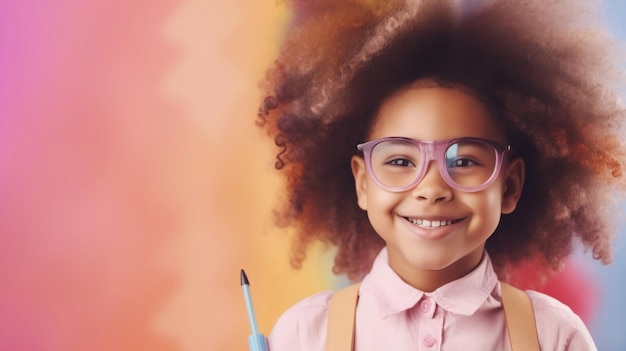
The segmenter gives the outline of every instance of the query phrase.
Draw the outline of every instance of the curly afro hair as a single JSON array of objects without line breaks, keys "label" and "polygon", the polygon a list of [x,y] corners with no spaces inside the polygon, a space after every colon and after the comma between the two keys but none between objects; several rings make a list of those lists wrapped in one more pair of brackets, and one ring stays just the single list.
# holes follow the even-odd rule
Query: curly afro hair
[{"label": "curly afro hair", "polygon": [[479,96],[505,128],[509,143],[526,164],[526,182],[516,212],[504,216],[486,246],[498,273],[504,276],[515,266],[527,260],[539,261],[542,275],[558,269],[577,241],[592,251],[593,257],[607,264],[611,259],[611,244],[615,224],[607,220],[617,208],[614,195],[624,190],[625,149],[617,130],[626,114],[618,98],[622,82],[617,45],[601,22],[596,8],[583,1],[490,1],[390,0],[292,1],[293,16],[280,51],[263,84],[264,98],[259,109],[257,123],[268,132],[280,149],[276,164],[287,180],[287,201],[276,212],[276,224],[296,230],[291,264],[300,267],[310,243],[318,240],[337,247],[334,270],[336,274],[345,273],[353,280],[359,279],[370,269],[373,259],[384,243],[369,224],[366,213],[358,207],[349,159],[357,152],[355,145],[365,140],[378,107],[389,95],[410,83],[431,76],[442,85],[463,86]]}]

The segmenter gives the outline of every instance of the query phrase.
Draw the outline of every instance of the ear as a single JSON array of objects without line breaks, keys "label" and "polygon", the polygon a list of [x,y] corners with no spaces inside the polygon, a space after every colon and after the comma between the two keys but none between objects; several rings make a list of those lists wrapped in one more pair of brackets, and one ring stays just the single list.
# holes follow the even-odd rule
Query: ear
[{"label": "ear", "polygon": [[501,207],[501,214],[509,214],[514,211],[521,196],[525,175],[525,165],[524,160],[518,157],[509,161],[504,170],[504,184]]},{"label": "ear", "polygon": [[367,194],[366,190],[367,186],[367,175],[365,163],[363,158],[359,156],[352,156],[351,162],[351,166],[353,175],[355,182],[356,193],[358,206],[362,209],[367,211]]}]

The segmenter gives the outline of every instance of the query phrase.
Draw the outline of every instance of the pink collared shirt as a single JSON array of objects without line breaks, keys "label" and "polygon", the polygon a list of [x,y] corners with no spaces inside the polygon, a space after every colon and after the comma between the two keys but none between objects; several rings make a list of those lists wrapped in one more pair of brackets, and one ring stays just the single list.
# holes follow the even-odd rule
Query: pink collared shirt
[{"label": "pink collared shirt", "polygon": [[[510,349],[501,302],[500,285],[488,255],[484,255],[478,267],[467,275],[443,286],[431,293],[422,292],[405,283],[388,265],[387,249],[383,249],[378,255],[370,272],[362,281],[356,319],[355,351],[418,350],[506,351]],[[328,307],[332,292],[326,291],[315,295],[301,301],[285,312],[278,320],[269,338],[269,351],[324,351],[325,345]],[[590,351],[597,350],[587,329],[580,318],[562,303],[544,294],[533,291],[527,291],[534,309],[541,349],[545,351],[559,350],[580,351]]]}]

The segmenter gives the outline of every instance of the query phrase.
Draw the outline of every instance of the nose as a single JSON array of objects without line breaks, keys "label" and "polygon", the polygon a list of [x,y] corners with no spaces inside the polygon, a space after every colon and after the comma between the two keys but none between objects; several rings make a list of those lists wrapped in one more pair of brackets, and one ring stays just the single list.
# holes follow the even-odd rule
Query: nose
[{"label": "nose", "polygon": [[442,177],[435,161],[433,159],[427,166],[426,173],[421,181],[413,188],[412,193],[419,201],[426,201],[430,203],[444,202],[449,201],[452,197],[452,190]]}]

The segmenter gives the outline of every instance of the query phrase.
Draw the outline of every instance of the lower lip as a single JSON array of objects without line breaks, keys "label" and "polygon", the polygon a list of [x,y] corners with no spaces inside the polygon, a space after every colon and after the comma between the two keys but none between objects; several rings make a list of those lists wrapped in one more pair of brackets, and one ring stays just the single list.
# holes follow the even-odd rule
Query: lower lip
[{"label": "lower lip", "polygon": [[410,222],[404,218],[401,219],[408,227],[411,233],[416,236],[423,239],[432,240],[440,240],[445,238],[451,234],[463,221],[462,220],[451,224],[439,227],[422,227],[417,225]]}]

